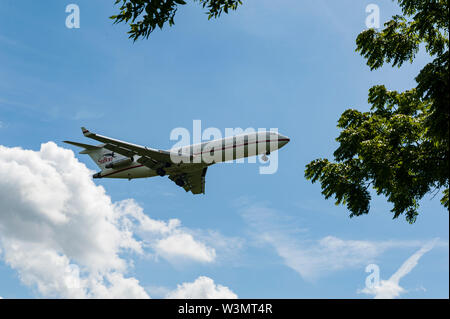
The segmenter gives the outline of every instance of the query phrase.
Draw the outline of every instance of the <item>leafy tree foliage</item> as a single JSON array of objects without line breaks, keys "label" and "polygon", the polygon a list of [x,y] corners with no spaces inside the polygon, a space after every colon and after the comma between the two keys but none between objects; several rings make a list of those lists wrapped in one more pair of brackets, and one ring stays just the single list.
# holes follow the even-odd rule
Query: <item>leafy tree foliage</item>
[{"label": "leafy tree foliage", "polygon": [[395,16],[384,25],[384,29],[379,31],[372,29],[367,30],[358,35],[356,42],[358,51],[367,60],[367,64],[372,70],[380,68],[385,62],[399,67],[406,61],[412,62],[422,43],[433,60],[422,69],[416,78],[417,86],[405,92],[389,91],[382,84],[370,88],[368,101],[371,105],[371,112],[363,112],[353,109],[346,110],[337,122],[341,132],[337,140],[340,146],[334,151],[335,162],[331,162],[327,159],[317,159],[306,165],[305,176],[313,182],[320,181],[324,198],[334,196],[337,204],[345,204],[350,211],[350,217],[369,213],[371,196],[369,190],[372,186],[378,195],[383,194],[393,205],[392,211],[394,219],[403,213],[409,223],[414,223],[418,215],[418,202],[424,195],[444,188],[443,197],[440,202],[448,209],[449,201],[449,108],[450,104],[449,91],[449,8],[447,0],[398,0],[404,16]]},{"label": "leafy tree foliage", "polygon": [[[161,29],[167,22],[170,26],[174,25],[174,16],[179,6],[187,4],[184,0],[116,0],[115,4],[120,4],[119,14],[110,17],[116,23],[124,22],[130,25],[129,37],[135,41],[141,37],[146,38],[158,27]],[[193,0],[198,2],[205,8],[207,8],[208,19],[219,17],[223,12],[228,13],[228,10],[236,10],[238,6],[242,4],[241,0]]]}]

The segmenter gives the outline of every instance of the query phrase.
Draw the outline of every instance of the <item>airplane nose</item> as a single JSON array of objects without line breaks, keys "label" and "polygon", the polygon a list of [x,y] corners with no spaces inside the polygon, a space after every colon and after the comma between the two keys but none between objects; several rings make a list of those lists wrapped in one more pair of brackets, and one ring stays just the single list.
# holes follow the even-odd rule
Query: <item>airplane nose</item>
[{"label": "airplane nose", "polygon": [[286,136],[279,134],[278,138],[278,142],[279,148],[280,148],[285,145],[290,141],[290,140],[291,139]]}]

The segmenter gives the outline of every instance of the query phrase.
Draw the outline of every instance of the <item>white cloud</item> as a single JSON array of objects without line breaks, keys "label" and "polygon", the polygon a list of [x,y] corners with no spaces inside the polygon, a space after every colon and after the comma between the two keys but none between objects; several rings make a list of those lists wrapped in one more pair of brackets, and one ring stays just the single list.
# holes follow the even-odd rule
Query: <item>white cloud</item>
[{"label": "white cloud", "polygon": [[279,255],[285,260],[286,265],[298,272],[304,279],[314,280],[321,276],[340,270],[359,267],[369,263],[383,251],[376,243],[366,241],[346,240],[331,236],[328,236],[317,241],[300,242],[294,239],[290,238],[277,237],[269,235],[265,235],[265,240],[273,246]]},{"label": "white cloud", "polygon": [[[204,243],[194,238],[193,231],[181,227],[181,221],[177,219],[171,219],[167,222],[152,219],[143,213],[143,209],[132,200],[124,200],[115,205],[125,211],[130,220],[126,220],[130,227],[137,224],[134,228],[135,233],[141,237],[144,243],[144,246],[152,248],[156,257],[161,257],[175,265],[191,261],[198,262],[209,263],[215,261],[216,255],[216,250],[212,247],[208,246]],[[137,221],[134,224],[131,220]]]},{"label": "white cloud", "polygon": [[225,236],[217,231],[209,230],[205,231],[201,230],[196,230],[192,232],[195,237],[203,242],[207,245],[214,248],[215,250],[220,252],[220,254],[217,254],[215,260],[218,262],[224,262],[228,265],[233,264],[239,264],[241,257],[240,255],[245,243],[245,239],[240,237],[235,237]]},{"label": "white cloud", "polygon": [[[423,245],[422,241],[383,241],[349,240],[338,238],[334,236],[326,236],[317,240],[308,239],[309,231],[304,229],[294,229],[289,222],[289,218],[262,204],[251,204],[244,202],[244,207],[241,211],[243,217],[252,228],[254,232],[254,238],[265,244],[270,244],[288,267],[296,271],[303,279],[312,281],[336,271],[360,268],[374,262],[386,249],[416,247]],[[287,226],[283,223],[281,219],[286,219]],[[305,236],[299,236],[300,232]]]},{"label": "white cloud", "polygon": [[207,247],[205,244],[195,241],[191,234],[183,233],[178,233],[180,234],[175,234],[160,240],[156,243],[155,248],[156,252],[163,257],[168,260],[173,262],[174,261],[187,258],[196,260],[202,262],[212,262],[216,256],[215,249]]},{"label": "white cloud", "polygon": [[416,252],[404,262],[398,270],[387,280],[381,280],[379,284],[372,287],[367,287],[358,292],[373,295],[375,299],[392,299],[397,297],[401,294],[407,291],[399,285],[400,279],[409,273],[417,266],[418,262],[423,255],[427,252],[431,250],[437,243],[437,239],[428,243],[427,243]]},{"label": "white cloud", "polygon": [[[195,261],[212,262],[215,257],[215,250],[194,238],[186,229],[181,228],[181,222],[174,218],[167,222],[155,220],[145,215],[142,208],[131,199],[113,203],[102,186],[96,186],[90,177],[92,172],[76,159],[72,151],[58,147],[53,141],[42,145],[40,151],[24,150],[20,148],[8,148],[0,145],[0,253],[0,258],[17,271],[22,282],[36,289],[39,294],[48,297],[52,296],[75,298],[96,297],[105,298],[141,298],[149,297],[136,278],[125,276],[133,260],[123,258],[123,253],[147,254],[151,248],[157,255],[176,263],[176,256]],[[181,247],[190,247],[184,251]]]},{"label": "white cloud", "polygon": [[166,298],[173,299],[236,299],[239,297],[227,287],[220,285],[216,285],[212,279],[204,276],[199,276],[194,282],[190,283],[184,283],[177,286],[177,289],[167,294]]},{"label": "white cloud", "polygon": [[171,289],[165,286],[151,285],[150,286],[146,286],[146,291],[148,291],[152,297],[153,298],[158,299],[165,298],[171,291]]},{"label": "white cloud", "polygon": [[299,239],[306,236],[300,236],[308,233],[307,229],[296,229],[292,227],[289,218],[262,204],[249,204],[247,203],[241,211],[243,217],[251,227],[254,232],[254,238],[264,244],[270,244],[288,267],[292,268],[302,276],[305,280],[314,280],[323,275],[339,270],[363,265],[381,253],[381,247],[373,243],[367,241],[349,240],[345,240],[332,236],[327,236],[319,240]]}]

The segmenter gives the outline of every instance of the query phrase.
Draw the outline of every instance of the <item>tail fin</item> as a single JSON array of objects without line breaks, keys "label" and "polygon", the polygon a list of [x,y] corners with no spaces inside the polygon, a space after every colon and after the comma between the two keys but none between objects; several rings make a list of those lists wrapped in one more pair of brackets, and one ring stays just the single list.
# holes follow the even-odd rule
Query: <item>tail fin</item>
[{"label": "tail fin", "polygon": [[85,149],[80,152],[80,154],[88,154],[91,158],[101,170],[104,170],[106,165],[112,162],[126,157],[120,154],[117,154],[103,147],[106,144],[96,145],[98,146],[69,141],[62,141],[65,143],[74,145]]}]

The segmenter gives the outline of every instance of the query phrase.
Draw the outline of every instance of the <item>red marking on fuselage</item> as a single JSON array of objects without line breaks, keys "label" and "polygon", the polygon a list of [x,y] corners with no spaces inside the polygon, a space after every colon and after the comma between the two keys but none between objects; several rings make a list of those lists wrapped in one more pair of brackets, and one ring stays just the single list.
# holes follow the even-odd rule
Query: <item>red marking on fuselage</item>
[{"label": "red marking on fuselage", "polygon": [[107,162],[111,162],[112,160],[112,158],[105,157],[103,158],[98,160],[98,163],[103,164]]}]

